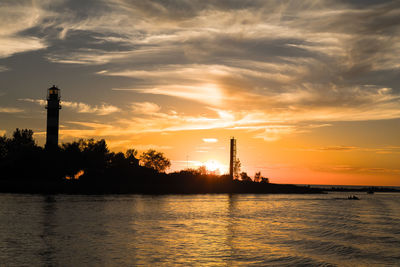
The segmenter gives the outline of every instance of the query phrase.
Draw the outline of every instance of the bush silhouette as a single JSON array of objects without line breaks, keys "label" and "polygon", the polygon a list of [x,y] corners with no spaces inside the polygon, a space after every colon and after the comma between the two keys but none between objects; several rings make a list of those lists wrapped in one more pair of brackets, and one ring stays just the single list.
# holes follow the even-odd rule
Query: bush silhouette
[{"label": "bush silhouette", "polygon": [[156,150],[150,149],[147,151],[142,153],[140,157],[140,161],[144,167],[151,168],[159,172],[163,172],[170,167],[171,164],[169,159],[166,158],[163,153],[155,151]]}]

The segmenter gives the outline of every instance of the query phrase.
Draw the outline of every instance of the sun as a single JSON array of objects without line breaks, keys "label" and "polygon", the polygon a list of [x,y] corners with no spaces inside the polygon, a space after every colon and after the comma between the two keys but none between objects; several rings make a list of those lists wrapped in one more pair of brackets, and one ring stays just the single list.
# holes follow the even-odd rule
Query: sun
[{"label": "sun", "polygon": [[209,172],[220,172],[222,173],[226,171],[226,167],[222,164],[215,160],[209,160],[204,163],[204,164],[206,168]]}]

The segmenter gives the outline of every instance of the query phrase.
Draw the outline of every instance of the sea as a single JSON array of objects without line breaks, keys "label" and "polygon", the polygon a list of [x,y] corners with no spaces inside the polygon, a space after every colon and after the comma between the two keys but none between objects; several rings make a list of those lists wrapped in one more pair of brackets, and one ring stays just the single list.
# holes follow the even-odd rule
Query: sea
[{"label": "sea", "polygon": [[250,194],[158,195],[50,195],[0,194],[0,266],[400,266],[400,193],[379,193],[371,194],[350,192],[360,200],[348,200],[349,193],[331,192],[327,194],[305,195],[266,194],[254,195]]}]

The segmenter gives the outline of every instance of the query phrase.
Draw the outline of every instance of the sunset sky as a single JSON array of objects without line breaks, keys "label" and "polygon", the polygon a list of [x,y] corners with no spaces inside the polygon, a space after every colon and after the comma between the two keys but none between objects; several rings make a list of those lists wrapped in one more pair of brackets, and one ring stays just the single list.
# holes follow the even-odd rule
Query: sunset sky
[{"label": "sunset sky", "polygon": [[172,171],[213,162],[225,172],[229,163],[229,140],[231,136],[237,137],[238,153],[243,169],[252,177],[257,170],[276,183],[371,185],[400,185],[400,2],[373,0],[346,1],[188,0],[110,0],[76,1],[52,0],[24,1],[6,0],[0,2],[0,134],[10,136],[15,128],[31,128],[39,145],[44,145],[46,121],[45,100],[47,89],[54,84],[61,89],[62,109],[60,115],[60,143],[84,138],[105,139],[112,151],[124,151],[130,147],[141,151],[152,148],[163,152],[172,161]]}]

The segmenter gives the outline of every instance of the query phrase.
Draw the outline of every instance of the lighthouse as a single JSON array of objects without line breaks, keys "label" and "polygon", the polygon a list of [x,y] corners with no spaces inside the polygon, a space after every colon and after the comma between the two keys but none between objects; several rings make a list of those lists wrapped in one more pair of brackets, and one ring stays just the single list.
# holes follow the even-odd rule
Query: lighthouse
[{"label": "lighthouse", "polygon": [[230,162],[229,175],[231,180],[233,180],[235,175],[237,171],[236,164],[237,164],[236,159],[236,140],[233,136],[230,140]]},{"label": "lighthouse", "polygon": [[54,85],[48,89],[46,110],[47,108],[47,120],[46,143],[46,149],[53,149],[58,148],[58,142],[59,120],[59,110],[61,109],[60,100],[60,89]]}]

